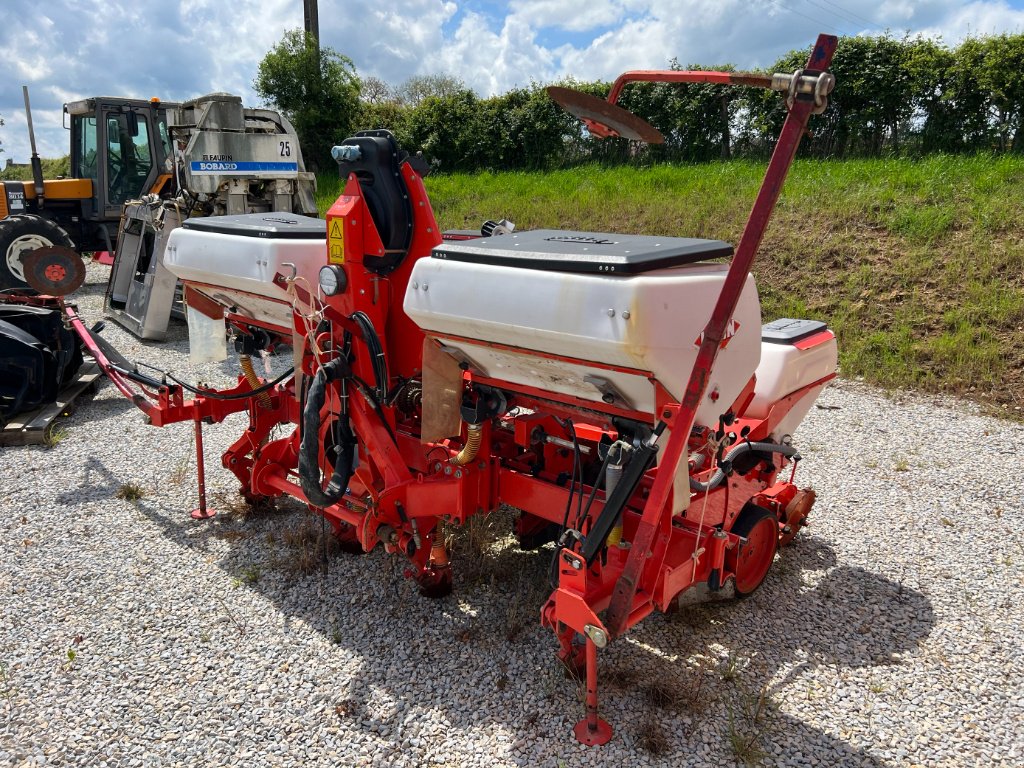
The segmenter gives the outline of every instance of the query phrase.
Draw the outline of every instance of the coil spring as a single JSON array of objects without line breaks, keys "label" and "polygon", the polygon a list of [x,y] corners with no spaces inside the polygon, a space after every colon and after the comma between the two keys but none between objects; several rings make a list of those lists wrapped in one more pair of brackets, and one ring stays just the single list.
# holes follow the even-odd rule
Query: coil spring
[{"label": "coil spring", "polygon": [[[261,383],[255,371],[251,356],[247,355],[240,355],[240,365],[244,376],[249,385],[254,389],[260,387]],[[271,404],[270,398],[267,392],[261,392],[256,398],[260,406],[264,408],[269,408]]]}]

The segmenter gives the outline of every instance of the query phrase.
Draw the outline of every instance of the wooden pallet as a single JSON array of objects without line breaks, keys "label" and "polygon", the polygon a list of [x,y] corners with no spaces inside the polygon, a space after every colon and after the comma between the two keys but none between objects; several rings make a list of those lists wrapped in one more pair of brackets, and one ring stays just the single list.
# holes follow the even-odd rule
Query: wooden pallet
[{"label": "wooden pallet", "polygon": [[0,445],[5,446],[48,444],[53,441],[58,417],[71,415],[80,396],[94,394],[98,387],[97,381],[103,374],[99,367],[90,356],[85,358],[83,363],[74,379],[59,392],[56,402],[44,405],[31,411],[15,415],[0,432]]}]

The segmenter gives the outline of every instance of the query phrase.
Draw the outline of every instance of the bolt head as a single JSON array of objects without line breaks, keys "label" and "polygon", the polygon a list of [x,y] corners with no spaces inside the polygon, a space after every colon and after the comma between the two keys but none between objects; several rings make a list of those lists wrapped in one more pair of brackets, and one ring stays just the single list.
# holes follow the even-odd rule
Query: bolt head
[{"label": "bolt head", "polygon": [[584,628],[584,634],[599,648],[607,647],[608,639],[607,633],[601,628],[587,623]]}]

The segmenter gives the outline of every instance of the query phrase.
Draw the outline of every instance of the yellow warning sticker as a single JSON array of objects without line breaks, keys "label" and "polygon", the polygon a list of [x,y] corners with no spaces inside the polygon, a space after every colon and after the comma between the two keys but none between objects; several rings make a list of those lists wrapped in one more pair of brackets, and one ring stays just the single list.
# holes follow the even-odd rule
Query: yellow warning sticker
[{"label": "yellow warning sticker", "polygon": [[345,264],[344,249],[344,227],[342,218],[335,218],[329,223],[328,242],[328,249],[329,263],[334,264]]}]

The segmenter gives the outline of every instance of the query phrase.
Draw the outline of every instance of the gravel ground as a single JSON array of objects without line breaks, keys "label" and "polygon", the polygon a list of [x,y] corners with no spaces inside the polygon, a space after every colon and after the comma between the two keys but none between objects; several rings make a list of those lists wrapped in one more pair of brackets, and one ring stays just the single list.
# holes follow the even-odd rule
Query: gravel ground
[{"label": "gravel ground", "polygon": [[[202,765],[597,766],[601,765],[1024,766],[1024,639],[1023,426],[979,416],[972,406],[911,396],[894,397],[845,381],[827,390],[797,436],[805,456],[799,475],[819,491],[812,526],[779,558],[765,587],[745,602],[692,607],[668,617],[656,615],[602,653],[602,715],[615,726],[614,741],[602,748],[581,747],[569,733],[582,711],[580,686],[564,677],[554,658],[557,642],[536,623],[548,553],[520,553],[510,546],[457,572],[455,596],[436,602],[421,599],[399,564],[383,554],[323,556],[320,522],[296,506],[249,517],[225,514],[208,523],[193,522],[195,465],[189,425],[153,428],[109,384],[65,422],[56,447],[0,448],[4,493],[0,529],[0,765]],[[143,345],[111,323],[104,335],[128,355],[216,384],[234,374],[228,364],[189,368],[183,325],[168,343]],[[209,482],[215,505],[232,510],[234,482],[215,458],[241,429],[238,416],[206,430]],[[94,267],[78,302],[87,318],[100,317],[104,272]],[[145,494],[135,501],[117,497],[134,484]],[[500,533],[508,522],[496,514],[490,526]]]}]

